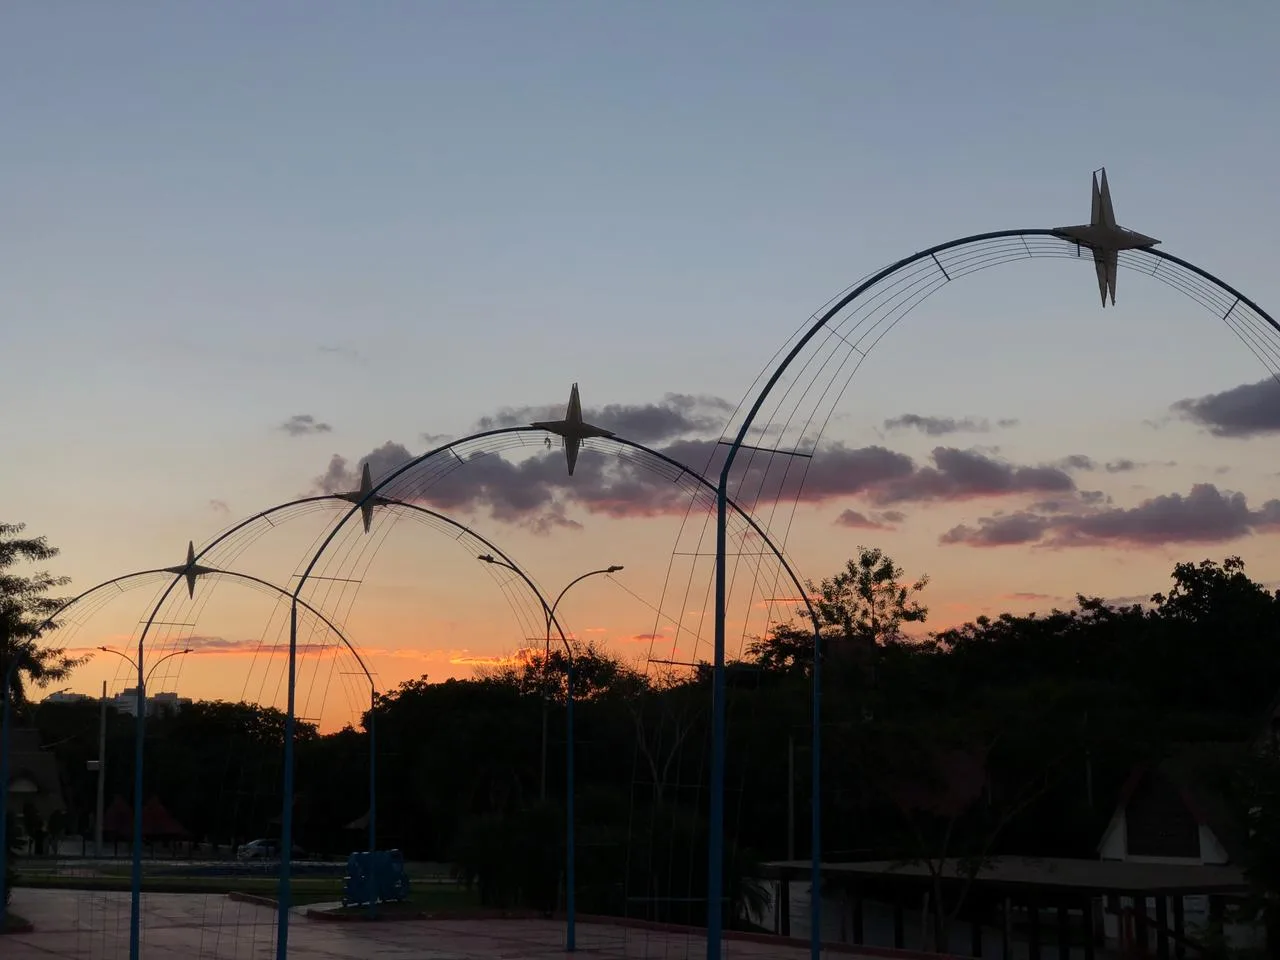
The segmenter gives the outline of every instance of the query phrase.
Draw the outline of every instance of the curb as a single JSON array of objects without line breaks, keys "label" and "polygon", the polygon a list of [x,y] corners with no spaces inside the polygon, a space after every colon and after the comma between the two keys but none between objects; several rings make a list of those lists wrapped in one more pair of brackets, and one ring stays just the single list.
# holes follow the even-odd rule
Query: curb
[{"label": "curb", "polygon": [[267,907],[275,908],[279,905],[277,900],[268,897],[252,894],[231,891],[226,894],[227,898],[232,901]]},{"label": "curb", "polygon": [[534,911],[440,911],[436,912],[420,911],[396,911],[388,913],[381,913],[375,918],[371,918],[365,913],[343,913],[331,911],[308,909],[305,914],[307,918],[324,922],[335,923],[395,922],[404,921],[443,921],[540,919],[543,915]]},{"label": "curb", "polygon": [[0,927],[0,936],[28,934],[34,932],[34,925],[28,921],[16,922],[12,920],[6,920]]},{"label": "curb", "polygon": [[[871,945],[824,941],[821,950],[825,952],[883,958],[887,960],[963,960],[953,955]],[[705,936],[705,928],[678,924],[603,915],[579,914],[576,918],[578,922],[651,930],[657,932],[685,933]],[[736,941],[799,948],[808,948],[810,944],[809,938],[786,937],[774,934],[748,931],[724,930],[721,935],[725,941]],[[563,919],[563,914],[557,914],[557,919]]]}]

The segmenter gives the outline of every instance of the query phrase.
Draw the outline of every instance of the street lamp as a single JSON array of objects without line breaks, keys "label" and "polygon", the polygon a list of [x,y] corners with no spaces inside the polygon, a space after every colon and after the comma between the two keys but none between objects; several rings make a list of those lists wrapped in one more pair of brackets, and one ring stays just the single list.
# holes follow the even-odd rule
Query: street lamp
[{"label": "street lamp", "polygon": [[[144,675],[143,645],[140,638],[137,659],[117,650],[101,645],[98,650],[118,656],[135,668],[137,675],[137,688],[136,686],[134,814],[131,877],[131,912],[136,914],[140,903],[141,889],[143,758],[144,730],[146,707],[145,690],[150,677],[157,667],[166,660],[193,652],[191,648],[174,651],[158,659]],[[136,941],[138,918],[134,916],[131,923],[131,949]]]},{"label": "street lamp", "polygon": [[[548,658],[552,625],[556,627],[566,651],[566,894],[566,951],[574,951],[576,946],[574,787],[574,656],[572,648],[555,616],[558,605],[570,588],[589,577],[614,573],[624,569],[620,564],[583,573],[571,581],[563,588],[553,603],[548,605],[543,601],[546,628],[544,654],[544,670]],[[547,752],[548,699],[545,694],[543,699],[541,795],[545,801]],[[478,556],[479,561],[511,570],[532,586],[524,572],[509,562],[487,554]]]}]

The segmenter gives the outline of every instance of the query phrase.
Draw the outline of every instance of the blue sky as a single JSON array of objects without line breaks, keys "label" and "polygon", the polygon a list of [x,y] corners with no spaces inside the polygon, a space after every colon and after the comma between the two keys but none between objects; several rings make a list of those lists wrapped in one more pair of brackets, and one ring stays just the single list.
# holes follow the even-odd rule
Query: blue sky
[{"label": "blue sky", "polygon": [[[1280,216],[1275,170],[1280,10],[1275,4],[942,2],[887,3],[83,3],[9,2],[0,13],[0,109],[7,143],[0,157],[3,400],[0,505],[61,545],[78,585],[153,562],[228,522],[215,499],[237,516],[307,491],[335,452],[353,461],[389,439],[420,451],[422,432],[457,435],[500,407],[560,403],[570,380],[581,380],[586,404],[654,402],[671,390],[738,400],[764,362],[809,312],[856,278],[915,249],[977,230],[1069,224],[1087,218],[1089,171],[1107,165],[1120,219],[1269,304],[1280,304],[1273,225]],[[1121,277],[1119,308],[1100,313],[1090,271],[1040,264],[1015,266],[929,305],[914,330],[889,344],[844,408],[843,440],[872,443],[881,420],[903,413],[1017,417],[1029,424],[1000,453],[1028,463],[1080,451],[1098,457],[1188,450],[1174,475],[1149,479],[1148,495],[1186,489],[1226,462],[1257,464],[1241,488],[1254,500],[1277,495],[1264,468],[1272,440],[1222,441],[1188,429],[1160,440],[1140,424],[1177,401],[1261,378],[1264,370],[1194,306],[1134,277]],[[513,529],[508,535],[556,581],[588,543],[610,543],[607,523],[566,546]],[[841,554],[815,520],[806,572],[820,577]],[[331,432],[292,438],[276,428],[297,413],[331,424]],[[669,553],[670,532],[642,537],[660,568]],[[951,563],[920,548],[920,563],[944,571]],[[1141,568],[1165,571],[1176,549]]]}]

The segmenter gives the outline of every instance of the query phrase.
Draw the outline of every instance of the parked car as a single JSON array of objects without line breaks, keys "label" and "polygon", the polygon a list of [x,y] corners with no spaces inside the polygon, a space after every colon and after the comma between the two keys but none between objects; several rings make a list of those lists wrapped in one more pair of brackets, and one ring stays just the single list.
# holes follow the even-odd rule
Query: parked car
[{"label": "parked car", "polygon": [[[268,839],[255,839],[238,847],[236,853],[237,859],[242,860],[267,859],[278,859],[280,855],[280,845],[278,840]],[[296,859],[304,855],[303,849],[295,844],[292,848],[292,857]]]}]

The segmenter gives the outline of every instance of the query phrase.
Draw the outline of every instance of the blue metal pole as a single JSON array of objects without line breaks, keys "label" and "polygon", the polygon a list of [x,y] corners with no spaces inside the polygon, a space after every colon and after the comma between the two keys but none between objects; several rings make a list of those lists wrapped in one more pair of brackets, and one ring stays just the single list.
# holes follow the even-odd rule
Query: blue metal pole
[{"label": "blue metal pole", "polygon": [[567,661],[566,732],[566,828],[567,832],[566,897],[567,922],[566,929],[566,951],[573,952],[576,948],[576,931],[575,862],[576,858],[574,800],[575,789],[574,704],[574,681],[573,658],[569,657]]},{"label": "blue metal pole", "polygon": [[12,678],[18,661],[18,654],[14,651],[12,660],[6,670],[4,681],[3,719],[0,723],[0,928],[3,927],[7,914],[7,891],[6,882],[9,850],[7,832],[8,800],[10,781],[9,769],[10,759],[10,707]]},{"label": "blue metal pole", "polygon": [[811,923],[810,946],[811,960],[820,960],[821,952],[821,744],[821,666],[822,658],[820,629],[815,623],[815,636],[812,679],[812,708],[813,718],[811,770],[811,894],[810,911]]},{"label": "blue metal pole", "polygon": [[145,679],[142,667],[142,646],[140,641],[138,653],[137,670],[135,741],[134,813],[132,847],[130,926],[130,960],[140,960],[140,908],[142,871],[143,781],[143,762],[146,703],[145,696]]},{"label": "blue metal pole", "polygon": [[377,914],[378,891],[376,873],[374,869],[373,858],[377,848],[376,832],[376,692],[371,684],[369,731],[370,754],[369,763],[369,804],[368,827],[368,847],[370,854],[370,869],[369,873],[370,893],[369,912],[371,918],[376,918]]},{"label": "blue metal pole", "polygon": [[287,960],[287,951],[291,885],[290,881],[293,832],[294,752],[296,686],[297,616],[297,597],[291,603],[287,688],[287,709],[285,721],[283,788],[281,827],[280,871],[278,893],[277,960]]},{"label": "blue metal pole", "polygon": [[724,800],[726,736],[725,651],[726,558],[727,550],[727,465],[717,487],[717,508],[715,594],[716,611],[713,656],[712,697],[712,733],[710,779],[706,944],[706,960],[720,960],[722,949],[724,842]]}]

